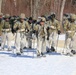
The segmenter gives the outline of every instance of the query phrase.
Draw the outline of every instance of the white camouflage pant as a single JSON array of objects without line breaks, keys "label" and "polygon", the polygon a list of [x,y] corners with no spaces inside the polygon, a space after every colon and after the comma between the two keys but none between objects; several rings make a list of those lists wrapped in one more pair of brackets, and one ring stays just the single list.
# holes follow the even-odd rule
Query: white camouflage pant
[{"label": "white camouflage pant", "polygon": [[22,33],[17,32],[15,36],[15,42],[16,52],[19,53],[20,53],[20,49],[23,49],[27,44],[27,42],[26,37],[24,32]]},{"label": "white camouflage pant", "polygon": [[27,46],[28,48],[31,47],[32,49],[32,37],[30,33],[31,32],[27,33],[26,38],[27,42]]},{"label": "white camouflage pant", "polygon": [[2,35],[2,42],[1,47],[3,50],[7,41],[7,46],[9,51],[11,48],[11,43],[10,45],[11,39],[10,40],[12,32],[3,32]]},{"label": "white camouflage pant", "polygon": [[48,41],[47,39],[47,47],[50,48],[51,48],[51,46],[55,48],[56,48],[57,41],[56,37],[57,39],[57,35],[56,31],[54,31],[50,34],[49,39]]},{"label": "white camouflage pant", "polygon": [[39,36],[37,43],[37,54],[41,54],[41,52],[44,53],[46,52],[46,42],[44,38],[40,38]]},{"label": "white camouflage pant", "polygon": [[20,53],[20,41],[21,43],[20,33],[18,31],[15,35],[15,41],[16,53]]},{"label": "white camouflage pant", "polygon": [[36,49],[37,47],[37,38],[35,34],[32,34],[32,48]]},{"label": "white camouflage pant", "polygon": [[70,53],[72,51],[70,50],[75,50],[76,49],[75,44],[76,35],[75,35],[70,38],[67,36],[67,33],[65,36],[65,43],[64,50],[65,48],[64,53]]},{"label": "white camouflage pant", "polygon": [[23,31],[21,34],[20,32],[20,37],[21,39],[20,44],[20,48],[23,49],[25,47],[27,47],[27,40],[26,39],[27,37]]}]

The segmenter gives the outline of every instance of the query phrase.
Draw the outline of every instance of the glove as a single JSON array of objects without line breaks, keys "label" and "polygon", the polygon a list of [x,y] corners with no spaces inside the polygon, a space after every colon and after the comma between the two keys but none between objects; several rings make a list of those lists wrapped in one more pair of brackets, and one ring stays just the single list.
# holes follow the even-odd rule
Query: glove
[{"label": "glove", "polygon": [[28,31],[30,30],[26,29],[26,33],[30,32]]},{"label": "glove", "polygon": [[17,27],[16,30],[19,30],[19,27]]},{"label": "glove", "polygon": [[33,34],[34,33],[37,31],[33,30]]},{"label": "glove", "polygon": [[49,37],[47,37],[47,40],[49,40]]},{"label": "glove", "polygon": [[47,27],[47,30],[49,30],[49,27]]},{"label": "glove", "polygon": [[59,29],[58,31],[58,35],[60,35],[61,31]]}]

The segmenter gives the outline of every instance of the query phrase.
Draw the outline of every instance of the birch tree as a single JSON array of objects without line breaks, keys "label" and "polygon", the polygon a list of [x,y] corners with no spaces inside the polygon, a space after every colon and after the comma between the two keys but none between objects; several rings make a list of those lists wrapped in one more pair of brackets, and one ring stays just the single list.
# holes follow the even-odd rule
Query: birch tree
[{"label": "birch tree", "polygon": [[32,9],[33,11],[32,7],[33,9],[32,3],[33,5],[32,1],[33,0],[31,0],[30,4],[31,8],[31,16],[33,16],[32,13]]},{"label": "birch tree", "polygon": [[60,15],[60,19],[61,29],[63,33],[63,28],[62,24],[63,16],[64,9],[66,0],[63,0],[62,3]]},{"label": "birch tree", "polygon": [[0,14],[1,12],[2,0],[0,0]]},{"label": "birch tree", "polygon": [[36,20],[37,17],[40,6],[39,7],[40,0],[34,0],[34,11],[33,9],[34,13],[33,11],[33,16]]}]

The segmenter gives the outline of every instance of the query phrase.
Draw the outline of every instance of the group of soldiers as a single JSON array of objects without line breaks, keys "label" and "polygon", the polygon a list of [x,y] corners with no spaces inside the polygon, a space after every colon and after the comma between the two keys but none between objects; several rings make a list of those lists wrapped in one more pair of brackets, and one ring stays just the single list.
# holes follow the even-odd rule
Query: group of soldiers
[{"label": "group of soldiers", "polygon": [[[11,49],[11,44],[10,46],[11,39],[10,41],[11,33],[14,37],[15,35],[14,43],[16,44],[14,44],[16,49],[16,53],[17,55],[21,55],[23,53],[23,49],[26,48],[32,48],[32,44],[34,47],[36,43],[37,45],[36,49],[37,51],[37,57],[43,56],[45,57],[46,55],[45,54],[50,52],[53,51],[53,52],[55,51],[56,53],[58,41],[60,39],[56,39],[60,37],[56,37],[59,36],[61,33],[61,27],[60,23],[61,24],[59,20],[56,19],[56,14],[54,13],[50,13],[52,14],[47,17],[45,15],[41,15],[43,16],[36,18],[38,19],[35,19],[31,17],[27,18],[24,13],[21,13],[20,16],[11,16],[8,14],[5,15],[1,14],[0,15],[0,32],[2,40],[1,43],[1,50],[4,50],[6,39],[7,41],[8,51],[12,50]],[[76,54],[76,52],[73,46],[73,44],[75,44],[74,40],[75,40],[74,36],[76,32],[76,15],[74,14],[64,14],[63,17],[62,27],[63,27],[65,35],[65,43],[64,48],[66,48],[66,54],[69,53]]]}]

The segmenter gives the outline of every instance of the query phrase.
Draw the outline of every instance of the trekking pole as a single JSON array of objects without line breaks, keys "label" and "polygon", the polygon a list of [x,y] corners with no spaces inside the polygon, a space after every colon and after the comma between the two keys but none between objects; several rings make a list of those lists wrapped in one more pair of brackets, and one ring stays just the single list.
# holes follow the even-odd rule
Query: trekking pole
[{"label": "trekking pole", "polygon": [[61,53],[64,53],[65,45],[66,43],[66,39],[64,43],[63,52]]},{"label": "trekking pole", "polygon": [[59,39],[59,34],[57,38],[56,50],[57,52],[57,48]]}]

